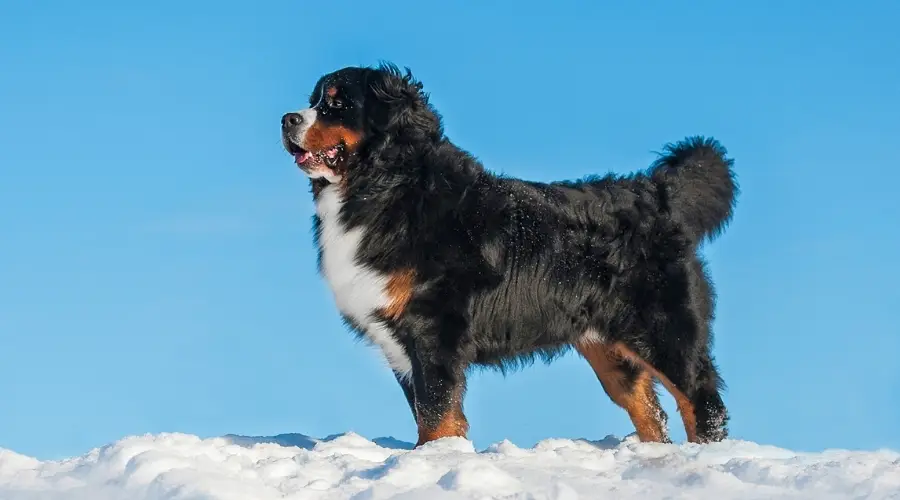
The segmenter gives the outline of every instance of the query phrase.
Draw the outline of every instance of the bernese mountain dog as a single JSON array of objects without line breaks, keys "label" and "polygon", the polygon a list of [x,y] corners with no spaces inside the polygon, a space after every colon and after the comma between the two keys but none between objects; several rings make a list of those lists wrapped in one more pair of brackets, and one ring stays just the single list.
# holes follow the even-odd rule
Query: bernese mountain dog
[{"label": "bernese mountain dog", "polygon": [[666,414],[660,406],[655,385],[657,379],[674,397],[690,443],[726,439],[728,415],[719,391],[724,387],[710,352],[715,294],[697,247],[718,235],[731,219],[738,188],[726,150],[714,139],[694,136],[667,146],[645,172],[542,183],[491,174],[477,159],[445,137],[441,117],[409,70],[384,63],[373,67],[347,67],[319,78],[304,109],[284,114],[280,123],[283,145],[310,182],[315,206],[313,224],[319,271],[329,285],[342,318],[350,329],[380,348],[404,392],[418,427],[418,445],[446,436],[466,437],[469,426],[462,407],[470,367],[509,368],[539,357],[549,362],[573,347],[590,364],[609,398],[627,412],[641,441],[669,442]]}]

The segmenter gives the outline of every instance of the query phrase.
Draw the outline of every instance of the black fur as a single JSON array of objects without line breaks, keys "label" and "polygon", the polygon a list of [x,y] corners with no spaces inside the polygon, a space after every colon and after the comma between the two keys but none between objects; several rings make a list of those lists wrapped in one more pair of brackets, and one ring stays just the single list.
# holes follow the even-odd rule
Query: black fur
[{"label": "black fur", "polygon": [[[340,218],[349,228],[365,228],[357,262],[386,274],[409,268],[416,274],[412,296],[399,318],[382,317],[413,362],[412,382],[401,382],[420,427],[435,428],[459,402],[469,367],[484,366],[505,370],[539,356],[548,362],[569,349],[590,330],[597,331],[605,344],[623,346],[666,377],[695,405],[698,441],[725,439],[727,415],[719,391],[722,384],[710,352],[715,293],[698,253],[698,245],[717,236],[730,220],[738,189],[725,148],[714,140],[697,137],[668,145],[647,171],[624,176],[611,175],[550,183],[538,183],[495,175],[444,136],[440,118],[413,75],[386,64],[373,68],[346,68],[321,78],[310,101],[317,103],[325,85],[334,85],[349,105],[339,112],[320,108],[320,119],[358,131],[364,139],[354,148],[346,148],[338,169],[345,175],[340,185],[346,199]],[[314,178],[312,191],[316,196],[329,182]]]}]

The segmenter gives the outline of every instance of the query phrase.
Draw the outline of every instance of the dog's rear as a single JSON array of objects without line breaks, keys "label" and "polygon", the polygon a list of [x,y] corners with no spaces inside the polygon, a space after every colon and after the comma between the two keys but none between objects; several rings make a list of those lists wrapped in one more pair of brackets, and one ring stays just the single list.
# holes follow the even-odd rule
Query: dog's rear
[{"label": "dog's rear", "polygon": [[[650,229],[641,242],[641,258],[629,267],[619,294],[628,306],[615,320],[626,319],[618,326],[607,325],[606,340],[598,341],[588,335],[574,345],[590,364],[610,398],[627,411],[642,441],[667,441],[666,417],[654,389],[654,379],[661,381],[677,402],[689,442],[717,441],[727,437],[728,414],[719,392],[723,385],[710,350],[714,300],[713,287],[700,258],[694,253],[699,244],[720,234],[732,216],[738,188],[732,168],[733,161],[726,157],[726,150],[714,139],[692,137],[664,147],[664,151],[646,172],[647,176],[631,186],[632,190],[650,189],[657,201],[659,215],[673,221],[687,238],[668,238],[665,231],[655,233]],[[661,236],[648,246],[647,241],[654,238],[653,233]],[[677,250],[679,246],[688,251],[686,255]]]}]

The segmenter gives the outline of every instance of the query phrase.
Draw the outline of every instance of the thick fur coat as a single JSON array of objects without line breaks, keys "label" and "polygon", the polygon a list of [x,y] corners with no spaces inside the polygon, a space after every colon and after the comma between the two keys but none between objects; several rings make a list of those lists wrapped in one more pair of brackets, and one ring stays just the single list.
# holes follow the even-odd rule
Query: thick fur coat
[{"label": "thick fur coat", "polygon": [[694,137],[669,145],[646,171],[626,176],[609,175],[547,184],[495,175],[444,135],[440,117],[413,76],[390,65],[345,68],[322,77],[314,86],[307,108],[282,117],[282,141],[310,181],[316,205],[314,225],[320,270],[346,323],[357,333],[380,347],[405,394],[418,427],[418,445],[445,436],[466,436],[468,425],[463,409],[467,370],[473,366],[507,367],[539,357],[548,361],[573,348],[590,363],[610,399],[627,411],[641,440],[668,442],[666,418],[654,388],[658,379],[675,397],[690,442],[709,442],[727,437],[727,411],[720,395],[722,383],[710,351],[715,292],[697,251],[701,243],[718,235],[730,220],[738,189],[726,150],[713,139]]}]

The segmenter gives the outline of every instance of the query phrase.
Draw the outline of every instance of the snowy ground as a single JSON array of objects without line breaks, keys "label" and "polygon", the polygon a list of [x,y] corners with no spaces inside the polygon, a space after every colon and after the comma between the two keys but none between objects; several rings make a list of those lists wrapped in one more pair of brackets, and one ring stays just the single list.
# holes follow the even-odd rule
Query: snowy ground
[{"label": "snowy ground", "polygon": [[567,500],[585,498],[622,499],[780,499],[784,498],[833,499],[900,499],[900,453],[889,451],[865,452],[831,451],[809,455],[737,440],[705,446],[644,444],[608,438],[599,442],[548,439],[527,450],[503,441],[478,452],[463,439],[445,439],[411,451],[409,444],[386,438],[371,441],[353,433],[319,440],[300,435],[285,435],[268,438],[228,436],[209,440],[179,433],[131,437],[71,459],[44,462],[0,448],[0,499],[134,500],[147,499],[345,499],[366,500],[385,499],[550,499]]}]

